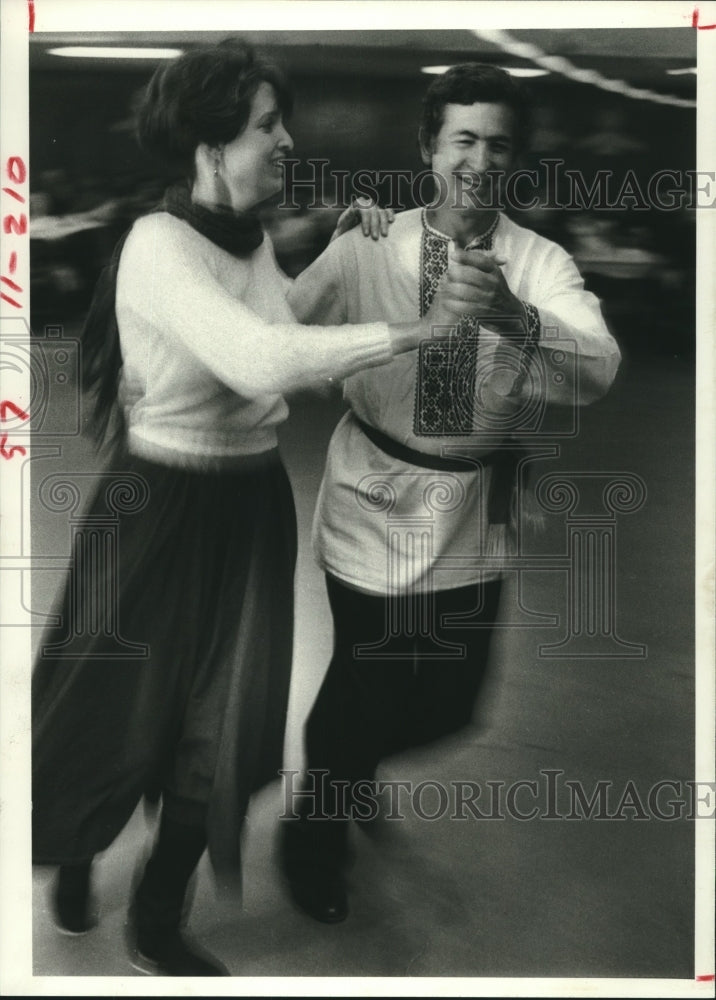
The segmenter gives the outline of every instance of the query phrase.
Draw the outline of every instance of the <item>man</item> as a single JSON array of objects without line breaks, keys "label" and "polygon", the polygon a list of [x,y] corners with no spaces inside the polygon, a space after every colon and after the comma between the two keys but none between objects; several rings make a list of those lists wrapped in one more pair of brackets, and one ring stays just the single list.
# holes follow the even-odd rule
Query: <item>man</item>
[{"label": "man", "polygon": [[464,318],[454,336],[438,330],[432,342],[381,367],[348,378],[344,397],[351,406],[332,437],[314,523],[314,549],[325,573],[335,629],[334,654],[306,726],[307,778],[294,821],[283,823],[281,856],[294,900],[316,919],[336,923],[348,914],[345,878],[348,819],[360,817],[365,788],[383,757],[453,732],[469,722],[484,670],[499,597],[501,563],[514,541],[514,519],[519,516],[520,453],[516,435],[537,422],[544,402],[585,404],[602,396],[613,380],[620,357],[594,296],[586,292],[573,261],[561,247],[517,225],[495,207],[502,181],[514,166],[526,131],[524,102],[518,85],[507,73],[486,65],[455,66],[432,84],[426,96],[420,139],[423,160],[436,176],[436,197],[431,206],[397,214],[387,237],[375,243],[356,230],[336,240],[293,286],[290,305],[304,323],[403,321],[425,313],[447,267],[450,246],[473,251],[469,280],[481,295],[480,323]]}]

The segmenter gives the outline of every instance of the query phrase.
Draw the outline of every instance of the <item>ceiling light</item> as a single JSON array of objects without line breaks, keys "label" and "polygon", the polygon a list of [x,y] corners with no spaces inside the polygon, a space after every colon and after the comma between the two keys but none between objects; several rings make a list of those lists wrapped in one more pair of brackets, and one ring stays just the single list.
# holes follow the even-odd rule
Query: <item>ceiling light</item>
[{"label": "ceiling light", "polygon": [[526,78],[537,77],[545,75],[548,75],[549,71],[545,69],[536,67],[517,67],[504,66],[499,67],[512,76]]},{"label": "ceiling light", "polygon": [[144,59],[148,60],[171,59],[182,54],[183,50],[170,48],[160,48],[136,47],[132,48],[118,47],[78,46],[65,46],[58,48],[49,49],[48,54],[64,57],[110,59]]},{"label": "ceiling light", "polygon": [[[530,78],[539,77],[544,75],[548,75],[549,71],[545,69],[537,67],[521,67],[501,66],[500,69],[515,77]],[[436,66],[427,66],[421,67],[421,73],[441,75],[453,67],[446,65],[442,66],[438,65]]]},{"label": "ceiling light", "polygon": [[680,75],[697,74],[697,67],[687,67],[689,68],[674,69],[670,69],[666,71],[667,75],[671,75],[676,76]]}]

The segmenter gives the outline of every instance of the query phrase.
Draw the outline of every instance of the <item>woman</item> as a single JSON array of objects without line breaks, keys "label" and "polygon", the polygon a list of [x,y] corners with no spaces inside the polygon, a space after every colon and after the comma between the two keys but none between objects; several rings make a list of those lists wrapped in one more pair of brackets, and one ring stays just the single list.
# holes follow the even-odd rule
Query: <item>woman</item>
[{"label": "woman", "polygon": [[[138,119],[142,144],[184,171],[189,185],[169,190],[160,210],[136,221],[97,292],[84,345],[85,382],[96,391],[98,424],[103,431],[118,399],[120,442],[88,512],[86,524],[113,517],[118,541],[116,568],[96,569],[85,579],[88,555],[77,541],[58,626],[46,636],[33,678],[33,856],[36,863],[60,865],[54,899],[56,920],[69,933],[92,927],[89,899],[92,857],[112,843],[144,795],[162,798],[158,837],[130,907],[132,961],[142,970],[168,975],[222,975],[227,970],[189,945],[179,930],[187,887],[205,846],[220,879],[238,869],[240,828],[251,793],[276,776],[281,760],[291,661],[295,518],[291,490],[276,448],[276,427],[287,415],[284,393],[328,377],[342,377],[416,347],[433,323],[444,323],[470,307],[458,264],[429,316],[416,324],[302,328],[284,301],[288,280],[280,271],[254,209],[282,187],[282,160],[293,146],[282,120],[291,103],[282,79],[240,42],[192,51],[160,69],[150,83]],[[133,512],[117,502],[117,489],[134,490]]]}]

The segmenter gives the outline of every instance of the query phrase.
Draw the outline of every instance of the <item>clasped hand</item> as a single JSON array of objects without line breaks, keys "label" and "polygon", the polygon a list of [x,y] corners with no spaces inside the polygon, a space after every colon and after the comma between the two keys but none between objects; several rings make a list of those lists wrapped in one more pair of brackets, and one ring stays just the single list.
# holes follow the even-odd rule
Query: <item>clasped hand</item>
[{"label": "clasped hand", "polygon": [[520,300],[511,292],[501,269],[507,260],[492,251],[464,250],[455,249],[450,251],[448,267],[439,284],[427,317],[433,325],[454,325],[457,318],[468,315],[486,319],[497,317],[519,317],[523,311]]}]

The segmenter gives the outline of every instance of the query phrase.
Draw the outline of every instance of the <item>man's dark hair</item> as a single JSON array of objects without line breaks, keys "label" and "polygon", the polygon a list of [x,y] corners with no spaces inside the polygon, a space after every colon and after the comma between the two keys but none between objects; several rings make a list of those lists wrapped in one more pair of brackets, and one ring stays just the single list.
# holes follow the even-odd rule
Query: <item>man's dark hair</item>
[{"label": "man's dark hair", "polygon": [[429,149],[444,123],[444,109],[447,104],[470,105],[476,103],[503,103],[512,110],[514,119],[514,131],[513,138],[516,149],[522,148],[527,142],[529,123],[529,111],[526,97],[522,88],[516,80],[505,71],[493,66],[477,63],[465,63],[452,67],[435,79],[426,93],[423,104],[423,114],[420,132],[421,142]]},{"label": "man's dark hair", "polygon": [[261,83],[266,82],[273,86],[281,112],[288,117],[292,108],[292,96],[285,80],[277,68],[260,58],[245,41],[230,37],[217,45],[201,47],[188,52],[159,68],[148,85],[138,112],[137,131],[140,145],[168,165],[193,178],[194,156],[197,146],[202,142],[212,145],[233,141],[244,129],[249,119],[252,101]]}]

